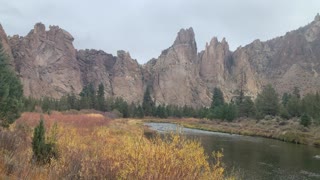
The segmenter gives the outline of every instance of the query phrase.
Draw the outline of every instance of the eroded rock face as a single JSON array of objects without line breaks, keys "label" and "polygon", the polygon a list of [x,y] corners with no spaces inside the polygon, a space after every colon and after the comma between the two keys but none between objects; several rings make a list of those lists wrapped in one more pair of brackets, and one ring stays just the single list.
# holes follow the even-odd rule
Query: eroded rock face
[{"label": "eroded rock face", "polygon": [[157,104],[173,104],[182,106],[184,105],[195,106],[199,106],[208,105],[210,102],[210,94],[207,90],[206,86],[203,83],[199,75],[198,66],[197,50],[194,33],[192,28],[180,30],[174,43],[171,47],[163,51],[159,57],[155,62],[152,68],[153,80],[153,91],[154,99]]},{"label": "eroded rock face", "polygon": [[144,91],[144,88],[142,72],[141,66],[138,64],[136,60],[132,59],[129,53],[124,51],[118,51],[117,53],[117,57],[116,62],[112,70],[112,78],[113,96],[119,97],[123,97],[126,101],[131,102],[142,103]]},{"label": "eroded rock face", "polygon": [[276,88],[280,95],[285,92],[289,92],[296,86],[300,88],[302,94],[320,90],[320,18],[318,14],[312,23],[297,30],[289,32],[285,35],[265,42],[257,40],[243,47],[239,47],[235,52],[231,52],[225,38],[220,41],[215,37],[206,46],[204,50],[198,53],[194,33],[192,28],[180,30],[172,46],[162,52],[158,59],[153,59],[144,65],[139,65],[136,60],[132,59],[129,53],[124,51],[118,51],[117,57],[98,50],[82,50],[76,51],[73,46],[73,37],[66,31],[56,26],[50,26],[47,32],[43,24],[39,23],[24,37],[17,36],[8,37],[0,25],[0,38],[5,50],[9,54],[12,64],[23,83],[25,95],[36,97],[49,96],[57,98],[68,93],[78,94],[86,84],[91,83],[97,88],[100,83],[104,83],[106,96],[119,96],[130,102],[142,103],[144,91],[148,85],[151,89],[151,95],[157,104],[172,104],[182,106],[187,105],[197,107],[210,105],[213,87],[220,87],[224,93],[226,99],[230,100],[237,95],[241,84],[246,95],[254,97],[260,92],[263,86],[270,83]]},{"label": "eroded rock face", "polygon": [[91,49],[93,50],[81,50],[77,51],[77,58],[80,68],[81,74],[82,86],[85,86],[89,84],[89,83],[93,83],[94,87],[98,87],[101,82],[104,86],[105,90],[105,94],[109,97],[113,95],[112,76],[112,69],[115,63],[117,58],[110,54],[108,54],[102,51],[95,50]]},{"label": "eroded rock face", "polygon": [[232,91],[233,88],[229,88],[234,84],[230,78],[230,71],[232,64],[232,55],[229,49],[229,46],[224,37],[220,43],[215,36],[210,42],[206,44],[205,50],[199,53],[199,73],[201,78],[210,92],[213,92],[214,87],[219,87],[224,91],[224,95],[229,99],[231,95]]},{"label": "eroded rock face", "polygon": [[8,55],[10,59],[10,63],[13,65],[14,65],[12,53],[11,48],[9,44],[9,42],[7,36],[7,35],[4,30],[1,24],[0,25],[0,41],[2,45],[3,49],[7,55]]},{"label": "eroded rock face", "polygon": [[45,25],[39,23],[34,26],[34,29],[30,31],[28,35],[24,37],[14,36],[8,40],[11,46],[14,59],[16,66],[15,68],[22,81],[25,96],[32,96],[38,98],[45,96],[50,96],[56,98],[58,98],[65,94],[72,92],[79,93],[82,88],[80,72],[80,69],[76,59],[76,51],[72,45],[73,38],[69,33],[57,26],[50,26],[48,31],[45,30]]},{"label": "eroded rock face", "polygon": [[280,37],[264,42],[257,40],[246,46],[235,51],[233,55],[235,60],[235,64],[233,68],[233,73],[235,74],[239,73],[241,68],[244,67],[246,73],[247,85],[247,91],[254,95],[256,95],[261,89],[261,87],[267,84],[271,84],[276,88],[280,95],[285,92],[289,92],[293,90],[295,86],[300,88],[302,94],[318,91],[320,90],[320,80],[318,75],[320,68],[320,20],[318,14],[314,21],[308,25],[297,30],[289,32],[284,36]]},{"label": "eroded rock face", "polygon": [[117,56],[113,56],[102,51],[92,50],[81,50],[77,52],[77,57],[80,67],[81,72],[82,86],[88,85],[89,83],[93,83],[94,87],[98,88],[99,84],[102,83],[105,88],[105,95],[108,97],[121,97],[130,103],[133,102],[137,103],[141,103],[144,91],[143,90],[143,81],[142,70],[140,66],[137,61],[132,59],[129,53],[124,51],[118,51]]}]

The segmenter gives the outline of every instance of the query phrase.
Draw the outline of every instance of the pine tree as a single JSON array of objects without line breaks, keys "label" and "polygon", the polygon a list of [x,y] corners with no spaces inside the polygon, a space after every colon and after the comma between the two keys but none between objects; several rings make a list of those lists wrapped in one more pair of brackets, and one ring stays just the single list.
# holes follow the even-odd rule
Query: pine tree
[{"label": "pine tree", "polygon": [[285,119],[289,119],[290,117],[289,113],[288,112],[286,107],[283,107],[285,106],[281,104],[279,108],[279,113],[280,117],[281,117]]},{"label": "pine tree", "polygon": [[299,117],[301,114],[302,109],[301,105],[301,101],[298,97],[298,96],[295,95],[291,97],[290,98],[287,103],[286,108],[291,118],[292,117]]},{"label": "pine tree", "polygon": [[12,122],[13,124],[14,120],[20,117],[23,106],[23,90],[21,82],[10,67],[9,63],[9,59],[7,55],[5,53],[2,47],[2,45],[0,42],[0,125],[6,127],[8,127]]},{"label": "pine tree", "polygon": [[89,83],[88,85],[84,87],[80,94],[80,109],[92,109],[96,107],[96,95],[94,87],[92,83]]},{"label": "pine tree", "polygon": [[256,103],[255,103],[257,111],[258,111],[257,113],[261,116],[269,115],[273,115],[274,116],[278,114],[279,108],[279,100],[278,95],[273,87],[270,84],[265,87],[264,88],[261,93],[259,93],[256,99]]},{"label": "pine tree", "polygon": [[32,147],[34,159],[38,162],[42,161],[44,157],[43,156],[44,151],[45,147],[45,131],[44,124],[42,116],[38,126],[35,127],[32,142]]},{"label": "pine tree", "polygon": [[295,86],[292,94],[294,95],[292,96],[298,97],[296,98],[300,99],[300,89],[299,88]]},{"label": "pine tree", "polygon": [[114,102],[113,107],[113,109],[117,109],[122,115],[124,119],[125,118],[129,117],[130,113],[129,115],[129,106],[127,102],[122,99],[124,98],[121,98],[117,97]]},{"label": "pine tree", "polygon": [[300,119],[300,124],[304,126],[304,127],[308,127],[311,123],[311,119],[307,114],[303,114]]},{"label": "pine tree", "polygon": [[150,94],[150,90],[149,85],[146,89],[146,92],[145,90],[142,106],[143,110],[145,115],[148,116],[152,116],[153,114],[153,112],[155,108],[155,104],[152,99]]},{"label": "pine tree", "polygon": [[234,103],[230,103],[224,108],[226,108],[225,110],[224,119],[225,119],[230,122],[234,120],[237,116],[237,110],[236,105],[232,104]]},{"label": "pine tree", "polygon": [[215,109],[213,108],[218,107],[224,105],[225,101],[224,102],[223,92],[219,89],[221,88],[214,88],[213,96],[212,98],[211,109]]},{"label": "pine tree", "polygon": [[48,143],[46,143],[45,132],[44,121],[42,115],[40,119],[39,125],[35,127],[32,142],[33,158],[37,163],[41,165],[43,164],[50,163],[52,157],[53,158],[57,158],[58,157],[58,153],[55,144],[56,137],[53,137],[49,139],[51,141]]},{"label": "pine tree", "polygon": [[239,117],[250,117],[254,115],[255,114],[254,103],[251,99],[250,97],[245,97],[242,102],[238,104],[238,113]]},{"label": "pine tree", "polygon": [[54,110],[53,105],[52,99],[48,97],[45,97],[41,99],[41,104],[42,112],[46,113],[50,113],[52,109],[53,110]]},{"label": "pine tree", "polygon": [[282,97],[282,105],[286,106],[291,96],[291,94],[285,93],[284,93]]},{"label": "pine tree", "polygon": [[23,111],[26,112],[34,112],[35,110],[36,105],[39,103],[38,100],[35,99],[31,97],[24,97],[23,100]]},{"label": "pine tree", "polygon": [[145,117],[144,116],[144,114],[143,109],[141,105],[139,105],[136,110],[136,117],[141,118]]},{"label": "pine tree", "polygon": [[97,100],[98,110],[102,111],[106,111],[105,101],[105,97],[104,86],[102,83],[100,83],[98,89],[97,96]]},{"label": "pine tree", "polygon": [[71,109],[75,109],[80,110],[79,105],[79,101],[74,93],[70,93],[72,94],[68,94],[67,97],[68,104],[69,104]]}]

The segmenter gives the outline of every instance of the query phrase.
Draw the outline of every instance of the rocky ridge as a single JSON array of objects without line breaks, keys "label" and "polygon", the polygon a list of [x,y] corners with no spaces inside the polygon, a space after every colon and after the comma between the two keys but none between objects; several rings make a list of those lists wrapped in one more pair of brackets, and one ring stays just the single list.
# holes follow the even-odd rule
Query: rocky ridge
[{"label": "rocky ridge", "polygon": [[318,74],[320,70],[320,18],[318,14],[311,23],[294,31],[289,32],[283,36],[264,42],[257,40],[232,52],[229,48],[228,42],[224,38],[220,41],[215,37],[208,43],[203,51],[198,52],[193,28],[181,29],[173,43],[168,49],[162,51],[159,57],[151,60],[143,65],[139,65],[137,61],[131,58],[130,53],[119,50],[116,56],[112,55],[100,50],[76,50],[73,45],[73,37],[66,31],[56,26],[50,26],[48,31],[43,24],[39,23],[24,37],[18,36],[8,37],[0,25],[0,38],[4,48],[10,57],[12,65],[24,84],[24,95],[38,98],[44,96],[58,98],[67,93],[79,93],[85,85],[92,82],[96,88],[100,83],[104,83],[106,96],[119,96],[130,102],[142,103],[144,90],[148,85],[151,89],[152,96],[157,104],[173,104],[181,106],[186,105],[197,107],[210,105],[213,87],[220,87],[224,93],[227,100],[231,100],[238,92],[241,85],[246,95],[255,97],[264,85],[271,83],[281,93],[291,91],[295,86],[299,87],[303,94],[320,90],[320,79]]}]

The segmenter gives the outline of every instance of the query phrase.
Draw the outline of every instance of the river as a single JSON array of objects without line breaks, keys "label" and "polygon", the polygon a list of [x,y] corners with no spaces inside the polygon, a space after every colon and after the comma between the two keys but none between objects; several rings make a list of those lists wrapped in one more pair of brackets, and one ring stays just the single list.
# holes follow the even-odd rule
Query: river
[{"label": "river", "polygon": [[276,140],[258,137],[253,137],[206,131],[178,127],[177,125],[168,123],[144,123],[152,129],[162,133],[166,133],[169,131],[176,131],[178,129],[189,138],[200,140],[207,154],[211,154],[211,152],[223,149],[223,161],[227,168],[227,172],[231,172],[232,170],[240,172],[242,179],[249,180],[283,180],[281,179],[289,180],[320,179],[320,149],[314,147],[303,145],[288,143]]}]

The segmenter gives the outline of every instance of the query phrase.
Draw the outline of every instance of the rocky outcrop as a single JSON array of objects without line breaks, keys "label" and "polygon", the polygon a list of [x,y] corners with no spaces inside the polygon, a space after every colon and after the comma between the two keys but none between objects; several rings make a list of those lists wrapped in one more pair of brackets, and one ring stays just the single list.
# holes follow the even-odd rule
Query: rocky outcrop
[{"label": "rocky outcrop", "polygon": [[230,77],[230,71],[233,61],[229,47],[227,42],[224,37],[220,43],[215,36],[210,42],[206,44],[205,50],[199,53],[199,73],[206,86],[211,93],[215,87],[220,87],[225,93],[226,98],[230,98],[232,92],[228,90],[232,90],[235,88],[231,88],[233,80]]},{"label": "rocky outcrop", "polygon": [[93,83],[96,88],[100,83],[104,83],[106,96],[119,96],[130,102],[142,103],[144,91],[147,86],[151,88],[151,95],[157,104],[173,104],[181,106],[186,105],[197,107],[210,105],[213,87],[220,87],[224,93],[226,99],[230,100],[239,93],[239,88],[243,89],[246,95],[254,97],[260,92],[263,86],[270,83],[276,88],[279,93],[289,92],[296,86],[300,88],[302,94],[320,90],[320,18],[319,13],[311,23],[294,31],[289,32],[283,36],[264,42],[257,40],[243,47],[240,47],[232,53],[227,42],[224,38],[220,41],[215,37],[207,44],[204,50],[198,53],[194,32],[192,28],[180,30],[172,46],[162,52],[158,58],[154,58],[144,65],[139,65],[136,60],[132,59],[129,53],[124,51],[118,51],[116,56],[104,52],[100,50],[75,50],[72,43],[74,38],[66,31],[56,26],[50,26],[47,32],[43,24],[39,23],[24,37],[17,36],[8,37],[0,25],[0,38],[5,50],[9,56],[12,64],[23,83],[25,95],[36,97],[49,96],[57,98],[71,92],[78,94],[86,84]]},{"label": "rocky outcrop", "polygon": [[80,68],[81,74],[82,86],[88,85],[89,83],[93,83],[94,87],[99,87],[97,86],[101,83],[104,85],[105,89],[105,93],[108,97],[113,95],[112,76],[112,69],[115,63],[117,58],[110,54],[108,54],[100,50],[101,51],[95,50],[80,50],[78,51],[77,52],[77,58]]},{"label": "rocky outcrop", "polygon": [[3,49],[10,59],[10,63],[13,65],[14,65],[13,62],[13,58],[11,48],[9,44],[9,42],[6,34],[1,24],[0,25],[0,42],[2,45]]},{"label": "rocky outcrop", "polygon": [[113,96],[120,97],[122,97],[129,102],[131,102],[142,103],[144,91],[144,87],[143,80],[142,71],[141,67],[136,60],[132,59],[129,53],[124,51],[118,51],[117,53],[117,57],[116,62],[112,70],[112,78]]},{"label": "rocky outcrop", "polygon": [[56,98],[60,97],[65,94],[70,92],[79,93],[82,88],[81,82],[80,69],[76,57],[76,51],[73,46],[73,37],[66,31],[56,26],[50,26],[48,31],[45,30],[45,26],[38,22],[26,37],[14,36],[8,39],[12,50],[15,64],[15,68],[18,74],[21,78],[24,89],[24,94],[27,96],[32,96],[38,98],[45,96],[50,96]]},{"label": "rocky outcrop", "polygon": [[206,86],[202,81],[199,74],[198,67],[197,48],[195,40],[195,36],[192,28],[180,30],[174,43],[171,47],[163,51],[154,64],[151,71],[153,75],[153,82],[152,86],[154,99],[157,104],[173,104],[182,106],[185,105],[199,106],[208,105],[210,101],[210,94],[207,90]]},{"label": "rocky outcrop", "polygon": [[87,84],[92,83],[96,89],[101,82],[105,88],[105,93],[107,97],[123,97],[126,101],[130,102],[141,103],[144,91],[143,90],[143,79],[142,70],[140,66],[137,61],[132,59],[129,53],[124,51],[118,51],[117,56],[113,56],[102,51],[92,50],[81,50],[77,52],[77,56],[78,62],[80,66],[81,74],[82,86],[89,85]]},{"label": "rocky outcrop", "polygon": [[238,74],[243,68],[246,75],[247,85],[247,91],[254,95],[258,93],[263,85],[271,84],[278,90],[279,94],[292,91],[295,86],[300,88],[302,94],[318,91],[320,90],[320,80],[318,76],[318,73],[320,69],[320,22],[319,15],[317,15],[314,21],[308,25],[297,30],[289,32],[284,36],[280,37],[264,42],[257,40],[250,44],[242,48],[238,48],[233,55],[235,63],[233,67],[233,75]]}]

